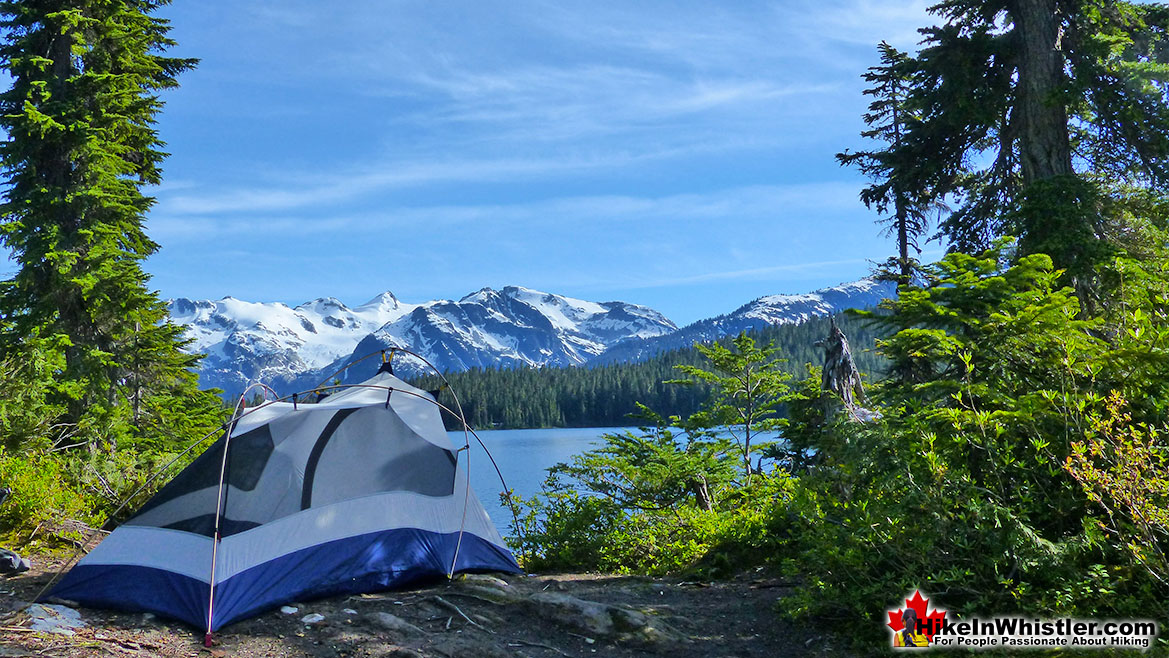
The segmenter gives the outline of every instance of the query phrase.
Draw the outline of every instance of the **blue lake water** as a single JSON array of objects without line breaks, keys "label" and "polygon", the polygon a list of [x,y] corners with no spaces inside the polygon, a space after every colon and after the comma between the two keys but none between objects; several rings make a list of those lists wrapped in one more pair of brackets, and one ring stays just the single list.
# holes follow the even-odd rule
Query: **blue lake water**
[{"label": "blue lake water", "polygon": [[[529,497],[539,491],[546,477],[546,469],[559,462],[566,462],[573,456],[599,444],[603,433],[622,432],[623,428],[564,428],[558,429],[506,430],[483,430],[476,432],[492,455],[509,487],[522,497]],[[511,510],[501,503],[499,495],[502,490],[499,477],[481,446],[472,438],[469,459],[472,487],[501,534],[507,534],[507,527],[511,519]],[[448,432],[452,442],[457,448],[464,444],[463,432]],[[460,453],[460,469],[463,465],[464,453]]]}]

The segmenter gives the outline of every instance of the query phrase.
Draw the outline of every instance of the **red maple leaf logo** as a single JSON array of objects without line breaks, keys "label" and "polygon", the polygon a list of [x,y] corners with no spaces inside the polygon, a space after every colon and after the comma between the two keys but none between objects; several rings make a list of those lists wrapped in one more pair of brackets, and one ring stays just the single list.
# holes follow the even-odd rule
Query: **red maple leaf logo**
[{"label": "red maple leaf logo", "polygon": [[[914,610],[919,621],[919,628],[921,633],[932,642],[933,637],[940,628],[945,618],[945,611],[937,610],[928,611],[929,607],[929,600],[922,597],[920,591],[915,591],[913,597],[905,600],[907,607]],[[896,633],[904,629],[903,616],[905,609],[901,608],[895,611],[888,611],[889,621],[887,625]]]}]

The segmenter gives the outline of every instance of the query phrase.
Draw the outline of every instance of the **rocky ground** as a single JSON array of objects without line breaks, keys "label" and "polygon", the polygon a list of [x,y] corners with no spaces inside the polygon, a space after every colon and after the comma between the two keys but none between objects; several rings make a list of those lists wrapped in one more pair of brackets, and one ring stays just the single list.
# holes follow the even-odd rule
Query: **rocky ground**
[{"label": "rocky ground", "polygon": [[0,656],[58,657],[157,656],[358,658],[371,657],[512,657],[521,658],[664,655],[673,658],[815,656],[831,651],[825,639],[782,621],[775,610],[776,601],[787,592],[785,584],[756,572],[728,582],[703,582],[581,574],[510,576],[473,576],[402,590],[301,602],[231,625],[216,635],[213,647],[204,648],[200,630],[147,615],[80,608],[81,627],[35,631],[38,616],[69,625],[70,609],[26,610],[26,604],[48,580],[55,564],[42,561],[46,567],[0,582]]}]

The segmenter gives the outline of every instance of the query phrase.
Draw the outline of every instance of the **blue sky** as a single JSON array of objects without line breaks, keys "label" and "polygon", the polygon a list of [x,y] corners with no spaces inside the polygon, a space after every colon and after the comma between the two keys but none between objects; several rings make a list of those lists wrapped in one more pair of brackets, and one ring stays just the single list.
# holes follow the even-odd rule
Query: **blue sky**
[{"label": "blue sky", "polygon": [[236,298],[294,303],[328,295],[356,305],[388,289],[405,301],[456,298],[485,286],[519,285],[599,301],[619,299],[655,307],[680,324],[723,313],[763,294],[804,291],[858,278],[894,250],[856,196],[864,180],[835,164],[834,153],[861,145],[862,74],[874,61],[881,38],[908,50],[917,42],[916,28],[928,23],[926,2],[879,0],[591,2],[379,0],[327,3],[316,0],[178,1],[162,13],[174,22],[175,54],[203,59],[170,93],[158,125],[171,153],[147,229],[163,247],[146,265],[163,297]]}]

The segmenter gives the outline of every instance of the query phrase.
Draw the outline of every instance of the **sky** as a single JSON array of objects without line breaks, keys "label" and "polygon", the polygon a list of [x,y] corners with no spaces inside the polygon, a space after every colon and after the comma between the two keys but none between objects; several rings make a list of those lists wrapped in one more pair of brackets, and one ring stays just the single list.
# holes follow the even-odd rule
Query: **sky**
[{"label": "sky", "polygon": [[521,286],[597,301],[619,300],[651,306],[681,325],[730,311],[761,295],[802,292],[863,277],[896,249],[856,197],[866,180],[835,162],[836,152],[864,147],[861,116],[867,104],[861,74],[875,62],[878,41],[913,50],[919,27],[932,23],[923,1],[865,0],[700,1],[356,0],[336,4],[310,0],[179,0],[159,13],[173,22],[174,54],[202,59],[167,93],[158,127],[170,153],[146,228],[162,249],[145,264],[161,296],[298,303],[328,295],[355,306],[387,290],[406,302],[459,298],[483,287]]}]

